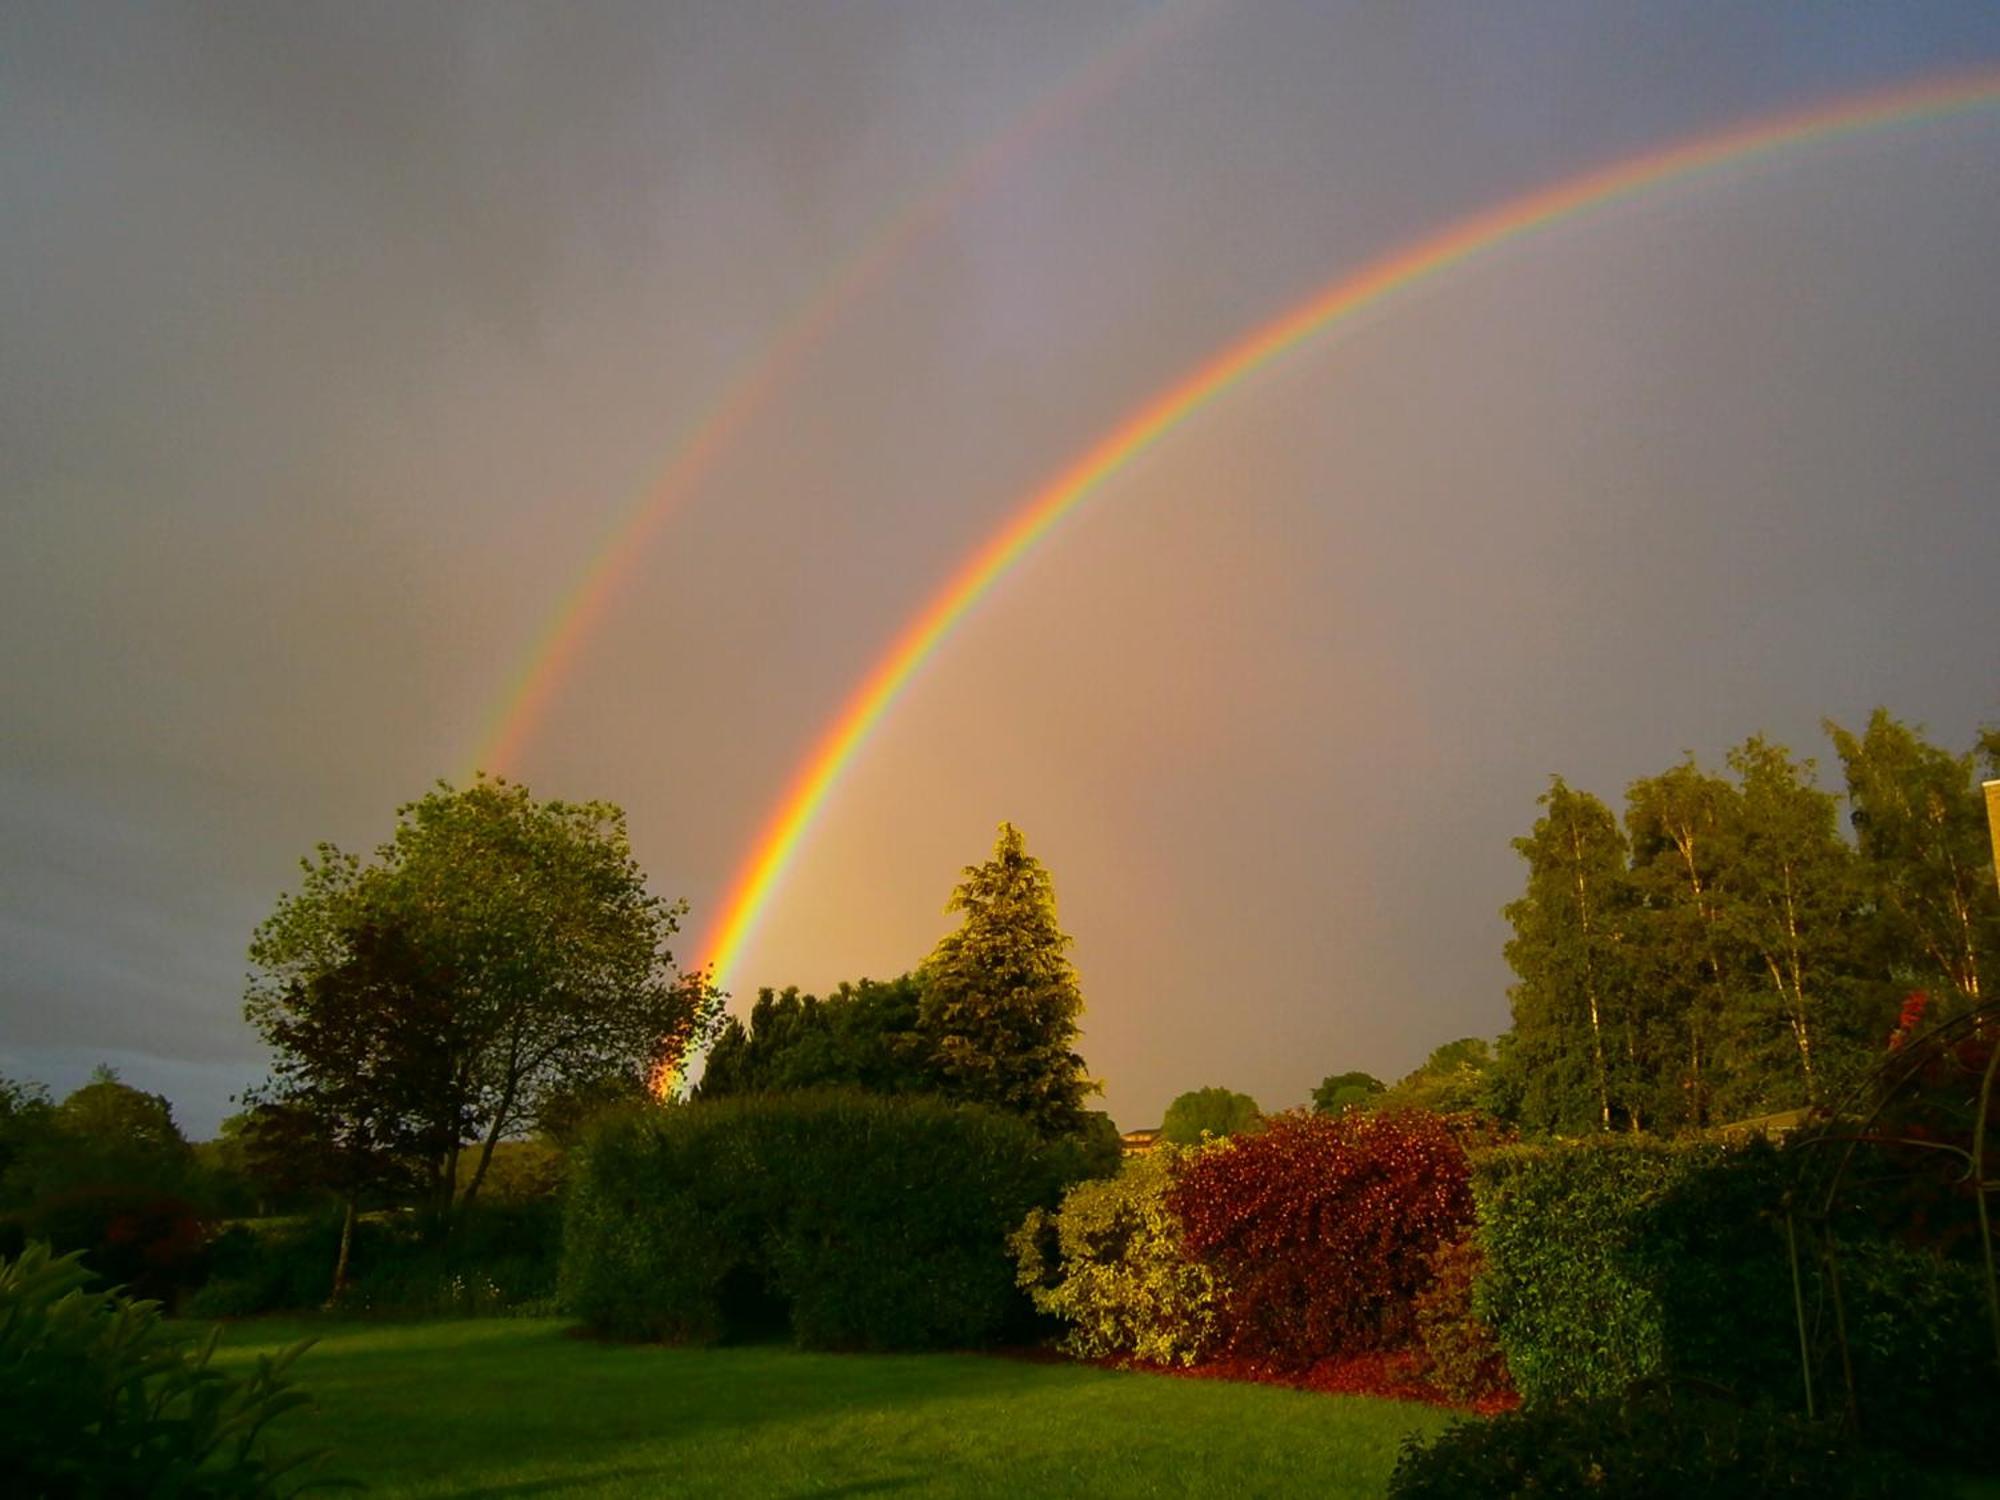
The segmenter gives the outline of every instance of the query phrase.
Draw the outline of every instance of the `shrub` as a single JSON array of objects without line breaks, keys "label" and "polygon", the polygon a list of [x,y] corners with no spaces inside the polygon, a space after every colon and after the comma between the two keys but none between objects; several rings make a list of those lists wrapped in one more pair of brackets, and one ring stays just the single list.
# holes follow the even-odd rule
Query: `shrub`
[{"label": "shrub", "polygon": [[[1838,1269],[1860,1424],[1870,1440],[1916,1455],[1992,1469],[1991,1422],[2000,1388],[1996,1380],[1982,1267],[1950,1262],[1933,1252],[1893,1242],[1843,1242],[1838,1249]],[[1823,1398],[1830,1407],[1842,1398],[1841,1389],[1822,1383]],[[1838,1380],[1839,1371],[1823,1367],[1822,1382]]]},{"label": "shrub", "polygon": [[1783,1173],[1775,1150],[1760,1142],[1744,1147],[1615,1137],[1553,1146],[1501,1148],[1481,1155],[1474,1174],[1479,1240],[1487,1265],[1474,1293],[1476,1309],[1494,1327],[1515,1383],[1527,1401],[1616,1395],[1635,1381],[1659,1375],[1693,1376],[1744,1393],[1791,1395],[1799,1385],[1790,1273],[1781,1228],[1769,1215],[1782,1196]]},{"label": "shrub", "polygon": [[50,1497],[172,1495],[197,1500],[209,1497],[260,1497],[287,1493],[286,1476],[308,1457],[273,1459],[261,1441],[266,1424],[307,1399],[288,1384],[288,1369],[306,1345],[261,1358],[253,1375],[238,1377],[211,1367],[215,1336],[196,1347],[167,1332],[156,1303],[83,1290],[91,1278],[75,1253],[54,1259],[44,1244],[34,1244],[18,1258],[0,1264],[0,1448],[14,1477],[12,1493]]},{"label": "shrub", "polygon": [[[442,1239],[412,1214],[368,1214],[356,1223],[347,1286],[339,1306],[343,1312],[392,1316],[534,1314],[552,1312],[561,1235],[560,1204],[544,1201],[479,1205],[458,1215]],[[187,1316],[214,1318],[316,1309],[326,1305],[342,1227],[337,1214],[231,1225],[210,1246],[211,1279],[183,1303]]]},{"label": "shrub", "polygon": [[1485,1263],[1475,1235],[1469,1232],[1442,1243],[1430,1258],[1430,1283],[1415,1296],[1414,1312],[1425,1377],[1440,1393],[1462,1403],[1478,1402],[1512,1390],[1505,1359],[1493,1327],[1475,1312],[1473,1290]]},{"label": "shrub", "polygon": [[1076,1149],[1043,1143],[1027,1124],[1008,1114],[931,1099],[830,1091],[730,1098],[633,1112],[606,1120],[589,1135],[573,1170],[565,1220],[561,1286],[564,1303],[590,1326],[615,1335],[702,1342],[788,1322],[795,1340],[806,1347],[887,1349],[970,1345],[989,1341],[1027,1313],[1006,1255],[1006,1236],[1031,1208],[1051,1204],[1076,1169]]},{"label": "shrub", "polygon": [[1397,1346],[1414,1334],[1413,1297],[1428,1279],[1427,1257],[1471,1219],[1467,1158],[1445,1120],[1421,1112],[1349,1113],[1336,1117],[1296,1114],[1276,1117],[1263,1132],[1236,1138],[1185,1161],[1167,1198],[1193,1254],[1219,1271],[1225,1284],[1223,1335],[1232,1354],[1301,1364],[1333,1354]]},{"label": "shrub", "polygon": [[1920,1476],[1869,1457],[1835,1429],[1789,1414],[1708,1398],[1675,1397],[1655,1389],[1628,1399],[1610,1398],[1554,1404],[1456,1423],[1428,1442],[1417,1436],[1406,1439],[1390,1483],[1389,1500],[1510,1500],[1519,1496],[1589,1496],[1596,1500],[1758,1500],[1793,1495],[1805,1500],[1913,1500],[1935,1493]]},{"label": "shrub", "polygon": [[171,1305],[207,1274],[208,1229],[192,1203],[145,1185],[101,1185],[66,1189],[40,1201],[26,1214],[26,1237],[47,1242],[58,1252],[81,1252],[89,1269],[109,1283],[129,1287],[135,1294]]},{"label": "shrub", "polygon": [[1165,1144],[1126,1162],[1119,1177],[1080,1183],[1069,1190],[1055,1214],[1035,1208],[1010,1241],[1019,1267],[1018,1279],[1038,1310],[1068,1324],[1062,1346],[1084,1359],[1126,1354],[1153,1363],[1191,1365],[1215,1345],[1222,1292],[1215,1272],[1189,1256],[1180,1224],[1167,1207],[1167,1194],[1180,1152]]}]

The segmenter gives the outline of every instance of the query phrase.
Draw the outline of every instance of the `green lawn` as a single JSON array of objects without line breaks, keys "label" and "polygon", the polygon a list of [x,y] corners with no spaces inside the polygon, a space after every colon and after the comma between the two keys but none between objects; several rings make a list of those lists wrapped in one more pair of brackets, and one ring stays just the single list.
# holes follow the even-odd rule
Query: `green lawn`
[{"label": "green lawn", "polygon": [[375,1495],[805,1496],[810,1495],[1253,1495],[1380,1496],[1404,1434],[1440,1428],[1444,1414],[1416,1405],[969,1355],[833,1357],[770,1347],[693,1350],[602,1345],[570,1336],[554,1321],[490,1320],[414,1324],[245,1322],[224,1334],[227,1362],[312,1334],[321,1340],[296,1367],[317,1408],[288,1415],[275,1430],[284,1443],[335,1449],[317,1473],[365,1480]]}]

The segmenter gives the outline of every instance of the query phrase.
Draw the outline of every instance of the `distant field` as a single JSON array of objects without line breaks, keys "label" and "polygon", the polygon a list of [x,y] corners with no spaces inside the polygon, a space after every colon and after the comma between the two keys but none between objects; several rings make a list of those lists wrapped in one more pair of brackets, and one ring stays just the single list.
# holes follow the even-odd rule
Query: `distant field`
[{"label": "distant field", "polygon": [[931,1495],[1012,1497],[1042,1494],[1380,1497],[1403,1435],[1442,1427],[1445,1415],[1421,1406],[969,1355],[833,1357],[773,1347],[690,1350],[600,1345],[569,1336],[556,1321],[488,1320],[411,1324],[248,1322],[225,1333],[225,1359],[234,1361],[307,1335],[321,1340],[297,1368],[318,1409],[291,1414],[276,1430],[288,1444],[336,1449],[317,1474],[358,1479],[383,1496]]}]

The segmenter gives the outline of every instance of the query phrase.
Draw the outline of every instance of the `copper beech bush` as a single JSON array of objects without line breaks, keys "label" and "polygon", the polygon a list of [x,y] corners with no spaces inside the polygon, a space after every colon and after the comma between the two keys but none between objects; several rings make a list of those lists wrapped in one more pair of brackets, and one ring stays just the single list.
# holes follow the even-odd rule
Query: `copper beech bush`
[{"label": "copper beech bush", "polygon": [[1407,1346],[1415,1337],[1414,1299],[1431,1278],[1430,1256],[1472,1220],[1473,1206],[1466,1153],[1447,1120],[1421,1111],[1372,1114],[1349,1111],[1337,1117],[1293,1113],[1273,1118],[1266,1128],[1184,1160],[1167,1202],[1182,1225],[1187,1252],[1217,1269],[1227,1292],[1220,1323],[1225,1347],[1236,1356],[1300,1365],[1331,1355]]}]

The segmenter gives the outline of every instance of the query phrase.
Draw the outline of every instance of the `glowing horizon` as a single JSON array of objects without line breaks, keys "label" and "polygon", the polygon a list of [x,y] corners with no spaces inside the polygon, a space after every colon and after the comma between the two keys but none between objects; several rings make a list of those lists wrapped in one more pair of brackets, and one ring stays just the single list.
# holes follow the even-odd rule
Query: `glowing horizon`
[{"label": "glowing horizon", "polygon": [[573,583],[560,595],[508,683],[468,771],[510,772],[524,743],[539,725],[585,640],[589,639],[664,523],[715,468],[839,323],[909,253],[987,183],[1214,7],[1214,0],[1179,0],[1151,14],[1137,29],[1062,76],[994,134],[969,149],[837,265],[772,337],[745,360],[712,403],[679,435],[663,470],[613,522]]},{"label": "glowing horizon", "polygon": [[1005,521],[973,551],[900,631],[813,744],[737,870],[700,962],[717,985],[726,985],[811,826],[847,768],[907,684],[972,608],[1071,511],[1167,434],[1245,379],[1356,314],[1485,252],[1650,189],[1679,183],[1696,173],[1862,132],[1924,123],[2000,103],[2000,71],[1956,73],[1819,104],[1709,132],[1568,177],[1505,201],[1392,250],[1335,280],[1202,363],[1147,401],[1011,509]]}]

